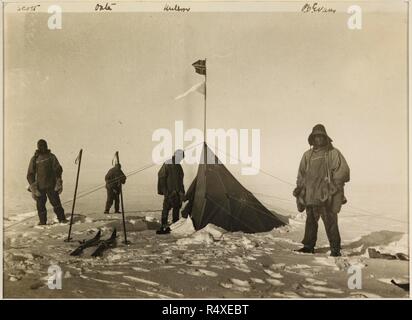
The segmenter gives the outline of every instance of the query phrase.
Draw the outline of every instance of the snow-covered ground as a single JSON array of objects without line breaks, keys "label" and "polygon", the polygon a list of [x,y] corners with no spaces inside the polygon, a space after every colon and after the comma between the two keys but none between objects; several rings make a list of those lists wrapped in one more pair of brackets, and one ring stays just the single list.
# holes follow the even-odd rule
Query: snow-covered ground
[{"label": "snow-covered ground", "polygon": [[[409,283],[408,262],[396,258],[392,260],[369,258],[368,248],[373,248],[381,253],[408,255],[407,238],[403,232],[382,230],[366,233],[359,233],[360,237],[354,239],[345,235],[345,228],[341,228],[343,241],[343,256],[338,258],[329,257],[329,250],[321,222],[316,255],[294,253],[294,249],[299,248],[304,226],[304,216],[298,216],[286,226],[266,233],[250,234],[240,232],[230,233],[211,224],[196,233],[190,220],[183,219],[171,226],[172,234],[158,236],[155,232],[159,225],[160,212],[127,213],[128,246],[122,243],[123,237],[120,215],[104,215],[100,213],[76,215],[73,227],[73,241],[69,243],[63,241],[67,237],[68,225],[53,224],[41,227],[36,225],[37,221],[35,217],[16,224],[16,219],[5,220],[5,236],[4,297],[90,297],[183,298],[319,298],[327,297],[346,298],[408,297],[407,292],[391,283],[392,279],[399,283]],[[77,241],[92,238],[100,227],[103,239],[108,238],[115,226],[118,231],[117,247],[108,250],[102,258],[92,258],[91,254],[96,247],[86,249],[80,257],[73,257],[68,254],[78,246]],[[62,290],[50,290],[47,285],[49,266],[56,264],[63,270]],[[362,272],[362,289],[352,289],[348,288],[349,268],[355,264]]]}]

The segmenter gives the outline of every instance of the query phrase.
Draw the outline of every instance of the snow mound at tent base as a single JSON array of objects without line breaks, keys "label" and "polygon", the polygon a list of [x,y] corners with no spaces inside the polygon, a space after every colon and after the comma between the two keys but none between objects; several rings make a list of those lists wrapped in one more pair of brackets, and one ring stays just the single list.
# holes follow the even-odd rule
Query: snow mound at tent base
[{"label": "snow mound at tent base", "polygon": [[194,227],[193,222],[191,218],[181,218],[181,219],[174,223],[170,226],[171,232],[173,234],[179,236],[188,236],[196,232],[196,231]]},{"label": "snow mound at tent base", "polygon": [[196,231],[190,218],[187,219],[183,218],[178,221],[170,226],[172,234],[179,236],[183,236],[185,238],[178,239],[177,242],[178,245],[203,244],[210,244],[216,241],[222,240],[224,235],[227,231],[223,229],[212,224],[208,224],[207,226],[200,230]]}]

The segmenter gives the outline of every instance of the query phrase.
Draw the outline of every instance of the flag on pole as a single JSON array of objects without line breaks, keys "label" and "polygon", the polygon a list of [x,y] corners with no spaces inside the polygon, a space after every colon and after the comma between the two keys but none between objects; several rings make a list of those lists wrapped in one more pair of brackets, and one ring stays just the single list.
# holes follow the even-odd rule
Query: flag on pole
[{"label": "flag on pole", "polygon": [[114,166],[118,164],[119,164],[117,154],[117,152],[116,152],[112,160],[112,166]]},{"label": "flag on pole", "polygon": [[192,87],[185,92],[180,95],[176,97],[175,96],[175,100],[178,100],[186,96],[192,92],[197,91],[198,93],[205,94],[205,83],[204,81],[202,82],[197,84]]},{"label": "flag on pole", "polygon": [[192,64],[192,65],[195,69],[195,72],[202,75],[206,75],[206,60],[197,60],[197,61]]}]

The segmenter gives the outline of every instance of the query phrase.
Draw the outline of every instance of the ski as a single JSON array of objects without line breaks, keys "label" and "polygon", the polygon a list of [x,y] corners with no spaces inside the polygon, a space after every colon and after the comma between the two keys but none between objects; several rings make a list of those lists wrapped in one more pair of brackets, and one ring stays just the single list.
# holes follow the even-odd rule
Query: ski
[{"label": "ski", "polygon": [[101,234],[101,230],[99,229],[97,233],[93,238],[88,240],[82,240],[84,241],[80,242],[80,246],[70,253],[71,256],[80,256],[84,249],[97,245],[100,241]]},{"label": "ski", "polygon": [[391,283],[401,288],[406,291],[409,291],[410,289],[410,284],[408,283],[398,283],[394,280],[392,278]]},{"label": "ski", "polygon": [[97,248],[92,254],[91,256],[94,257],[99,257],[103,255],[104,251],[115,246],[116,244],[116,239],[117,235],[116,228],[115,228],[110,238],[106,240],[100,242],[99,246]]}]

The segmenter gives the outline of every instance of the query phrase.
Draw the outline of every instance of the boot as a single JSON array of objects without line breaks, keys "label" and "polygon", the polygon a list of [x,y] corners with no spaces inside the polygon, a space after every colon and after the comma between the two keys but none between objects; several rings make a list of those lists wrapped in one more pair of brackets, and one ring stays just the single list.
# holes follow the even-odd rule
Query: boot
[{"label": "boot", "polygon": [[294,250],[295,252],[306,253],[314,254],[314,248],[310,248],[305,246],[304,247],[300,249]]},{"label": "boot", "polygon": [[162,225],[158,231],[155,232],[158,234],[166,234],[170,233],[171,230],[170,229],[167,225]]},{"label": "boot", "polygon": [[341,256],[341,254],[340,250],[336,249],[332,249],[334,250],[331,250],[331,252],[330,256],[333,257],[337,257]]},{"label": "boot", "polygon": [[59,222],[59,223],[63,223],[68,222],[66,218],[66,216],[64,212],[64,210],[61,206],[59,207],[55,207],[54,210],[55,213]]},{"label": "boot", "polygon": [[39,220],[38,226],[39,225],[46,225],[47,223],[47,212],[38,212]]}]

